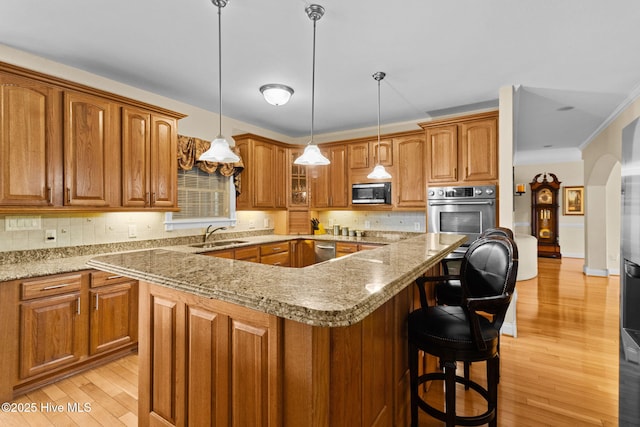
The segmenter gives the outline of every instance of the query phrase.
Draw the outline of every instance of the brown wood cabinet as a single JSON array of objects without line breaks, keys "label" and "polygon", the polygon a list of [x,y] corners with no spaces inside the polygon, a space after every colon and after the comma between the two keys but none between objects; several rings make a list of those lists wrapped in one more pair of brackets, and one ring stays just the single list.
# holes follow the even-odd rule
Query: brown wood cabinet
[{"label": "brown wood cabinet", "polygon": [[173,118],[155,114],[138,108],[124,107],[122,111],[122,127],[123,205],[130,207],[160,207],[171,208],[176,206],[177,184],[177,121]]},{"label": "brown wood cabinet", "polygon": [[0,283],[0,337],[3,343],[0,349],[0,400],[8,401],[29,391],[92,366],[102,361],[116,358],[135,350],[137,346],[138,293],[136,280],[92,270],[54,275]]},{"label": "brown wood cabinet", "polygon": [[426,206],[426,178],[425,149],[424,136],[420,133],[394,138],[394,145],[396,153],[397,164],[394,177],[394,187],[391,192],[395,193],[394,200],[396,206],[400,208],[422,208]]},{"label": "brown wood cabinet", "polygon": [[238,210],[253,209],[282,209],[287,207],[287,176],[288,161],[286,145],[270,139],[250,134],[242,134],[234,137],[244,163],[245,168],[241,176],[241,193],[236,200],[236,206]]},{"label": "brown wood cabinet", "polygon": [[321,147],[321,152],[332,162],[328,165],[320,166],[309,166],[308,169],[311,180],[311,208],[349,207],[350,202],[347,174],[347,146],[343,144]]},{"label": "brown wood cabinet", "polygon": [[136,280],[104,272],[91,272],[91,288],[89,292],[89,302],[91,309],[89,328],[90,332],[89,345],[89,355],[98,354],[137,342],[138,332],[137,324],[138,292],[138,285]]},{"label": "brown wood cabinet", "polygon": [[441,185],[458,185],[462,183],[495,183],[498,178],[498,115],[497,111],[490,112],[419,124],[425,130],[427,145],[427,160],[428,182]]},{"label": "brown wood cabinet", "polygon": [[358,251],[358,244],[356,243],[344,242],[336,242],[336,257],[340,257],[354,253]]},{"label": "brown wood cabinet", "polygon": [[[355,142],[348,144],[348,151],[349,169],[373,168],[378,163],[378,143],[376,138],[375,140]],[[393,140],[384,138],[380,142],[380,164],[386,167],[393,166]]]},{"label": "brown wood cabinet", "polygon": [[290,242],[279,242],[277,243],[273,243],[260,245],[260,263],[286,267],[291,267],[290,246]]},{"label": "brown wood cabinet", "polygon": [[65,189],[64,204],[70,206],[120,206],[120,145],[113,142],[118,141],[116,108],[113,103],[100,97],[78,92],[64,92],[64,185]]},{"label": "brown wood cabinet", "polygon": [[61,122],[59,105],[61,93],[60,89],[47,84],[2,72],[0,72],[0,204],[6,206],[50,206],[62,204],[62,192],[56,193],[61,187],[61,129],[57,124]]},{"label": "brown wood cabinet", "polygon": [[[177,120],[184,115],[116,95],[0,62],[0,95],[2,103],[0,116],[0,212],[81,211],[104,211],[138,209],[145,206],[161,210],[174,210],[176,206],[177,186]],[[128,164],[123,168],[123,153]]]}]

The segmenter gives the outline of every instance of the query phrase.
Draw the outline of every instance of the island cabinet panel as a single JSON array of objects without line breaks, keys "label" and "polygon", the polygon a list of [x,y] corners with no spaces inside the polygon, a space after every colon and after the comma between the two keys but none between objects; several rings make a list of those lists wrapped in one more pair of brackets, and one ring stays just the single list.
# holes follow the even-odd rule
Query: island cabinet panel
[{"label": "island cabinet panel", "polygon": [[281,382],[279,374],[281,353],[279,340],[281,320],[276,317],[238,306],[140,282],[140,326],[150,332],[140,342],[140,376],[139,425],[183,426],[188,425],[265,426],[281,426]]},{"label": "island cabinet panel", "polygon": [[129,280],[128,282],[109,286],[100,287],[89,291],[91,305],[89,351],[91,355],[97,354],[137,342],[138,331],[137,326],[137,302],[138,294],[137,281]]},{"label": "island cabinet panel", "polygon": [[54,193],[62,183],[59,179],[60,168],[56,167],[60,160],[61,135],[59,127],[55,125],[60,118],[58,105],[61,91],[52,86],[0,72],[0,162],[1,167],[0,178],[0,205],[41,206],[52,205],[56,200],[60,205],[62,200],[54,197]]}]

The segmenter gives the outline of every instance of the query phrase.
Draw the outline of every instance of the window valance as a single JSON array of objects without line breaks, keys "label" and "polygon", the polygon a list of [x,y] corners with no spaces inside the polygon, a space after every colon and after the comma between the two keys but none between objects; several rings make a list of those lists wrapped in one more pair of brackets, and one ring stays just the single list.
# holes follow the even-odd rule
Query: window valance
[{"label": "window valance", "polygon": [[211,142],[197,138],[182,135],[178,135],[178,168],[182,170],[191,170],[194,166],[204,172],[211,174],[217,172],[222,176],[233,177],[237,197],[241,192],[242,185],[240,175],[244,168],[244,164],[239,151],[236,147],[231,147],[232,151],[240,157],[240,161],[233,163],[222,163],[197,160],[201,154],[207,150],[210,146]]}]

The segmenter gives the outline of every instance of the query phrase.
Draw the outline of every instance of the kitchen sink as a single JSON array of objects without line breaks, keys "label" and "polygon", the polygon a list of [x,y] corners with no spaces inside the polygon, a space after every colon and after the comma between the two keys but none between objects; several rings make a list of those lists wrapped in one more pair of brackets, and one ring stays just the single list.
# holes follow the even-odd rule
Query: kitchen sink
[{"label": "kitchen sink", "polygon": [[232,245],[235,244],[246,243],[246,241],[238,240],[227,240],[223,241],[215,241],[203,243],[193,244],[189,245],[190,247],[203,248],[212,248],[216,247]]}]

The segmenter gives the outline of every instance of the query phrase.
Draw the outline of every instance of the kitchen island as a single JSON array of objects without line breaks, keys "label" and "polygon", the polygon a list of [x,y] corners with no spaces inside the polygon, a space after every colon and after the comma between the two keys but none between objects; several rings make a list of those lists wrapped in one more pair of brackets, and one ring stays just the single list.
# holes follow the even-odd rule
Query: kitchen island
[{"label": "kitchen island", "polygon": [[159,249],[95,257],[87,263],[90,267],[139,279],[139,352],[140,356],[139,425],[151,425],[380,426],[408,425],[408,371],[406,351],[406,316],[414,307],[413,282],[417,277],[427,272],[465,240],[463,236],[425,234],[373,249],[300,269],[286,268]]}]

